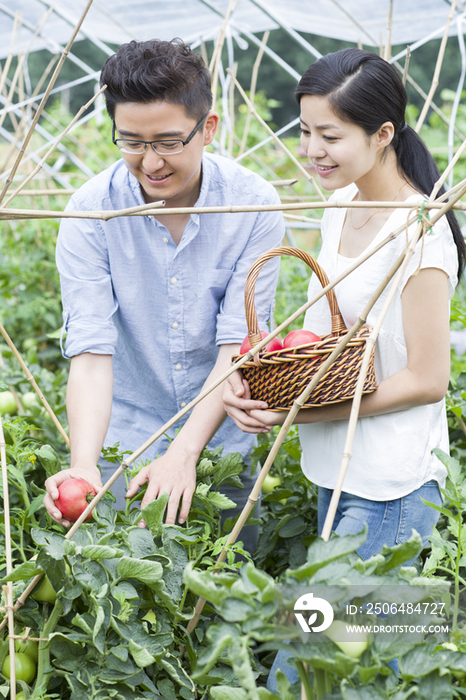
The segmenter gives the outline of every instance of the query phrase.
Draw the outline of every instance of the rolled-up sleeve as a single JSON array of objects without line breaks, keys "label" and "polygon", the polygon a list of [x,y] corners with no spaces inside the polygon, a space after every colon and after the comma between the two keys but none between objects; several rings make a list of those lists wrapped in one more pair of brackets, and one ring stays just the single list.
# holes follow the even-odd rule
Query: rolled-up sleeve
[{"label": "rolled-up sleeve", "polygon": [[[100,221],[91,219],[64,219],[60,227],[56,251],[56,261],[60,276],[66,344],[63,354],[67,358],[87,352],[98,354],[115,354],[118,334],[112,319],[118,306],[113,291],[104,232]],[[66,210],[82,208],[72,200]]]},{"label": "rolled-up sleeve", "polygon": [[[281,211],[258,212],[254,224],[242,253],[237,260],[217,316],[217,330],[216,341],[218,345],[241,342],[248,332],[245,316],[244,294],[247,275],[251,267],[260,255],[269,250],[281,245],[285,233],[283,215]],[[254,301],[260,328],[265,331],[273,313],[275,293],[277,284],[280,261],[278,257],[267,262],[262,269],[256,283]],[[279,204],[280,200],[275,190],[271,190],[270,195],[262,204]]]}]

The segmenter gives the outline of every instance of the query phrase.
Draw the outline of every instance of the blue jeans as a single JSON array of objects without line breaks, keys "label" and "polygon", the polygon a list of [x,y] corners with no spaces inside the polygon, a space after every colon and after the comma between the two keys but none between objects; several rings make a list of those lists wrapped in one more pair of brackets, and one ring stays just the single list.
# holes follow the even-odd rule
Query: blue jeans
[{"label": "blue jeans", "polygon": [[[442,500],[438,483],[432,479],[413,492],[401,498],[390,501],[372,501],[342,491],[332,530],[341,536],[361,532],[367,523],[368,531],[366,542],[357,550],[362,559],[368,559],[373,555],[379,553],[384,545],[393,546],[403,543],[409,539],[414,528],[420,535],[425,546],[427,542],[427,537],[431,535],[439,516],[439,512],[422,503],[421,498],[441,506]],[[279,668],[293,685],[299,678],[297,670],[288,664],[287,660],[291,656],[284,650],[278,650],[267,681],[267,689],[273,692],[277,692],[276,672]],[[318,495],[318,522],[319,534],[321,534],[333,491],[319,486]],[[412,560],[404,565],[412,564]]]}]

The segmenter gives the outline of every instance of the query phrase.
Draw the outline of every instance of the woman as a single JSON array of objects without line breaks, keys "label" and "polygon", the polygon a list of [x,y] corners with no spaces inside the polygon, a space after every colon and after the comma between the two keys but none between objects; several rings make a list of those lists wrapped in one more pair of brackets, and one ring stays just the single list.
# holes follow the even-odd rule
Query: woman
[{"label": "woman", "polygon": [[[449,302],[463,269],[465,257],[464,240],[452,211],[425,234],[406,270],[383,323],[377,343],[375,361],[378,389],[362,398],[353,451],[333,528],[339,534],[356,533],[368,526],[367,540],[358,552],[365,559],[380,551],[384,543],[391,546],[407,540],[415,529],[426,543],[439,513],[422,503],[421,498],[439,504],[447,471],[432,451],[436,446],[448,452],[448,435],[444,397],[448,387],[450,365]],[[440,174],[420,137],[405,123],[406,91],[394,67],[375,54],[357,49],[347,49],[325,56],[310,66],[300,81],[295,95],[301,110],[301,142],[314,167],[324,190],[337,190],[331,199],[362,201],[412,202],[414,207],[430,193]],[[406,221],[410,209],[372,208],[326,209],[322,222],[322,248],[318,260],[331,280]],[[319,486],[318,507],[319,527],[321,531],[341,462],[351,404],[344,403],[303,410],[297,416],[303,453],[302,468],[307,477]],[[404,232],[376,253],[336,286],[335,291],[345,323],[351,327],[392,265],[407,245]],[[225,385],[224,401],[227,412],[245,432],[265,432],[284,421],[285,413],[267,412],[265,403],[251,400],[247,383],[236,372]],[[307,311],[303,327],[322,336],[330,332],[330,315],[325,297]],[[367,325],[373,326],[388,293],[389,285],[368,316]],[[309,299],[315,296],[320,286],[316,276],[311,277]],[[413,224],[407,231],[410,239],[417,227]]]}]

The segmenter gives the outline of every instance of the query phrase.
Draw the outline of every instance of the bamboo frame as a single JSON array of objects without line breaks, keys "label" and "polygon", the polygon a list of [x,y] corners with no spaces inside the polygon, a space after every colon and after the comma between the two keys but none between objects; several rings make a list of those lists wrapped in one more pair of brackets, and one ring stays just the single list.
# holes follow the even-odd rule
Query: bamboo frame
[{"label": "bamboo frame", "polygon": [[[270,33],[270,31],[266,31],[263,35],[261,44],[255,61],[253,66],[249,96],[251,103],[254,104],[258,73],[259,69],[264,53],[265,48],[267,44]],[[252,115],[250,109],[247,115],[240,146],[238,156],[241,156],[244,152],[249,132]]]},{"label": "bamboo frame", "polygon": [[88,0],[85,8],[67,44],[53,73],[43,97],[30,126],[9,176],[0,195],[0,204],[2,203],[6,193],[16,173],[38,121],[62,67],[68,55],[81,26],[92,4],[93,0]]},{"label": "bamboo frame", "polygon": [[[6,454],[6,447],[1,414],[0,415],[0,453],[2,477],[4,512],[5,542],[6,566],[7,575],[11,573],[13,568],[12,561],[10,513],[9,497],[8,476]],[[9,635],[10,677],[10,696],[12,700],[16,700],[15,648],[14,631],[13,588],[13,584],[10,580],[5,587],[3,585],[3,590],[7,615],[4,619],[8,621]]]}]

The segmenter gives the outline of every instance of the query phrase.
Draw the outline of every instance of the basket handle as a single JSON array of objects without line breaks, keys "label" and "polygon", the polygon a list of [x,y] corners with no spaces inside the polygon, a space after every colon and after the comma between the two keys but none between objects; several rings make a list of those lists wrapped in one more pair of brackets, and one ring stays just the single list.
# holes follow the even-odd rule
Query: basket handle
[{"label": "basket handle", "polygon": [[[255,285],[259,274],[265,263],[274,257],[278,256],[289,255],[296,257],[302,260],[314,271],[323,287],[329,285],[329,280],[324,270],[313,257],[304,251],[297,248],[284,246],[283,247],[273,248],[259,256],[250,269],[247,276],[245,290],[245,308],[249,339],[252,348],[262,340],[260,332],[257,315],[254,302]],[[326,293],[330,309],[332,326],[332,335],[342,335],[347,329],[339,308],[333,288]]]}]

